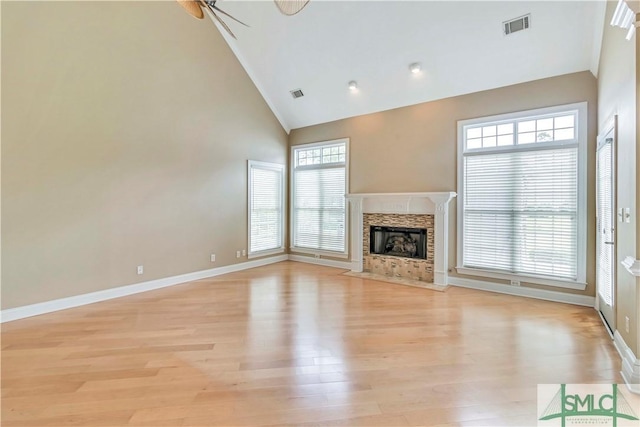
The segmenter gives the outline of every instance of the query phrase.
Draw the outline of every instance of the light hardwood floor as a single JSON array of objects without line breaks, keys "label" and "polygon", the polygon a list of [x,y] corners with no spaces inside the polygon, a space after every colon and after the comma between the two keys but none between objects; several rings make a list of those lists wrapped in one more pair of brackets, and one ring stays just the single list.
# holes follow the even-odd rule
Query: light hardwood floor
[{"label": "light hardwood floor", "polygon": [[594,309],[451,287],[445,293],[343,276],[341,270],[292,262],[286,262],[9,323],[2,325],[2,426],[84,425],[89,426],[309,425],[352,426],[459,425],[536,425],[536,387],[538,383],[620,383],[619,358]]}]

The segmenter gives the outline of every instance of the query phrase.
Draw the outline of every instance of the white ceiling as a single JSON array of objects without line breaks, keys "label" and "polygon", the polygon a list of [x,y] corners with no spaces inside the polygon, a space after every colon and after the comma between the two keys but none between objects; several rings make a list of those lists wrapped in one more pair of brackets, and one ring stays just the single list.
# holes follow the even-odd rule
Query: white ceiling
[{"label": "white ceiling", "polygon": [[[604,2],[598,1],[378,1],[331,1],[313,0],[297,15],[290,17],[281,15],[272,1],[230,1],[217,2],[219,7],[251,26],[247,29],[226,18],[238,40],[224,37],[286,130],[478,91],[590,69],[596,74],[604,15]],[[507,36],[502,34],[502,22],[531,12],[531,29]],[[410,74],[408,67],[411,62],[421,62],[424,71],[418,75]],[[288,91],[301,88],[306,95],[294,100]],[[350,79],[358,82],[359,90],[353,94],[347,86]]]}]

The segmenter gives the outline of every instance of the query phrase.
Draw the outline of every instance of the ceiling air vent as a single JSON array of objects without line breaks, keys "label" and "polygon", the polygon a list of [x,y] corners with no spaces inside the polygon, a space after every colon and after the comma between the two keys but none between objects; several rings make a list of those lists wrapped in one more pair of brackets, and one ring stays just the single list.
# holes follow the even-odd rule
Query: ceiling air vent
[{"label": "ceiling air vent", "polygon": [[301,89],[291,90],[290,92],[293,98],[296,99],[304,96],[304,95]]},{"label": "ceiling air vent", "polygon": [[503,26],[504,34],[507,35],[520,31],[528,29],[530,26],[531,18],[530,14],[529,14],[507,21],[503,22]]}]

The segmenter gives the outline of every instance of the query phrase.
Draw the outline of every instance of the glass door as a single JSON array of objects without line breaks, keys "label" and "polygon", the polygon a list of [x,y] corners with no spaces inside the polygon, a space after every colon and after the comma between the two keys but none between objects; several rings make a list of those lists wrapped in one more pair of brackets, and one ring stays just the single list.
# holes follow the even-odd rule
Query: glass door
[{"label": "glass door", "polygon": [[616,292],[615,277],[615,224],[615,141],[614,134],[616,127],[612,127],[608,132],[598,139],[596,174],[596,212],[597,218],[596,267],[597,306],[611,332],[615,331],[615,296]]}]

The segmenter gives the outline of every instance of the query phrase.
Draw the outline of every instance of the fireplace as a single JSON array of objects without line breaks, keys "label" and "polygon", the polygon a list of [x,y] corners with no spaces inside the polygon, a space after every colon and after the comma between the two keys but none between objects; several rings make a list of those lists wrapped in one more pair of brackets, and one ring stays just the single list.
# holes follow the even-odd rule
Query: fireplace
[{"label": "fireplace", "polygon": [[362,244],[363,271],[384,276],[422,281],[428,283],[433,283],[434,247],[434,216],[430,214],[407,214],[363,213]]},{"label": "fireplace", "polygon": [[381,226],[370,226],[370,253],[374,254],[427,260],[427,228],[421,228],[397,227]]},{"label": "fireplace", "polygon": [[[403,278],[446,286],[448,282],[447,270],[449,267],[447,258],[448,250],[448,204],[457,194],[453,192],[446,192],[426,193],[371,193],[347,194],[350,205],[350,255],[352,263],[352,272],[369,272],[373,274],[399,278]],[[426,229],[425,237],[426,245],[425,258],[402,257],[389,254],[375,254],[371,249],[371,233],[376,226]],[[403,252],[413,252],[410,243],[407,248],[403,248]],[[394,242],[384,239],[384,247]],[[419,240],[409,232],[410,238]]]}]

